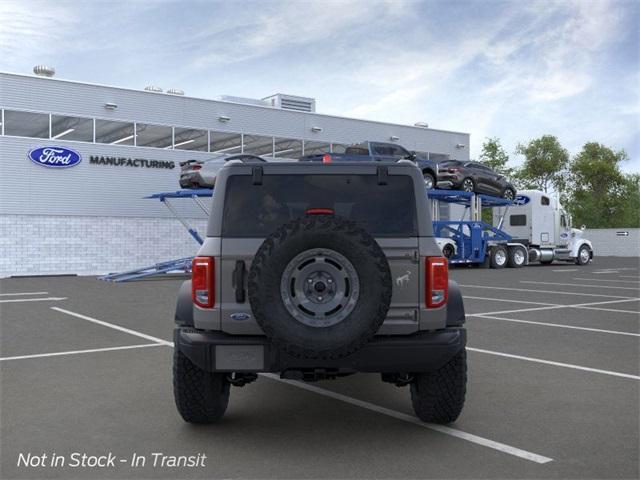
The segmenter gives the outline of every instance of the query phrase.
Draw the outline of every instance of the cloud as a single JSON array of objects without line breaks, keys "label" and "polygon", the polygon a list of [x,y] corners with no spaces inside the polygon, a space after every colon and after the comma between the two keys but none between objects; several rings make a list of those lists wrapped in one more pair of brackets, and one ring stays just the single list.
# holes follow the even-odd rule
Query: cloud
[{"label": "cloud", "polygon": [[66,7],[58,3],[48,2],[27,2],[3,0],[0,4],[0,61],[7,66],[42,57],[48,57],[66,37],[67,30],[75,21],[73,13]]},{"label": "cloud", "polygon": [[189,47],[201,52],[192,62],[193,66],[200,69],[228,65],[262,57],[280,50],[293,49],[316,42],[330,45],[335,39],[335,35],[344,36],[352,27],[371,27],[382,18],[389,22],[403,15],[408,4],[403,0],[327,0],[315,2],[298,1],[246,3],[256,8],[248,8],[246,12],[229,19],[231,24],[222,30],[217,25],[207,28],[193,39]]}]

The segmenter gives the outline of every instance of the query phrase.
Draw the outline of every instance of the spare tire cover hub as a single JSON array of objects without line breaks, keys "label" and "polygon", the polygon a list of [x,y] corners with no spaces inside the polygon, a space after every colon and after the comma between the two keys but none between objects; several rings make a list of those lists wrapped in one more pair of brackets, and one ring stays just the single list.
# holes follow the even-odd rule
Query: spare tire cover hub
[{"label": "spare tire cover hub", "polygon": [[360,283],[356,269],[348,259],[336,251],[329,249],[316,248],[302,252],[292,259],[286,267],[283,273],[280,287],[282,299],[289,313],[297,320],[308,326],[317,327],[325,327],[333,325],[343,320],[353,311],[360,294]]}]

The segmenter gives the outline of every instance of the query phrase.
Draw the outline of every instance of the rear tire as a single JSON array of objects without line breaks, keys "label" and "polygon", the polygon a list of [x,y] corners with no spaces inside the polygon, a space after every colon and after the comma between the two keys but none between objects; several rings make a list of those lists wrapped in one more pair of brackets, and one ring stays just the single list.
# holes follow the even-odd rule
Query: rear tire
[{"label": "rear tire", "polygon": [[509,247],[508,252],[509,252],[508,263],[509,268],[519,268],[523,267],[526,263],[527,255],[527,251],[522,247],[516,246],[514,247]]},{"label": "rear tire", "polygon": [[294,220],[282,226],[266,238],[256,253],[249,272],[248,287],[250,305],[258,324],[273,343],[294,357],[331,359],[344,357],[354,352],[371,340],[384,321],[390,306],[392,294],[392,279],[386,256],[374,238],[354,222],[332,216],[314,215]]},{"label": "rear tire", "polygon": [[175,403],[180,414],[187,423],[206,424],[218,421],[224,414],[228,405],[230,385],[225,374],[210,372],[201,369],[193,363],[179,350],[174,349],[173,380]]},{"label": "rear tire", "polygon": [[490,267],[496,269],[503,268],[507,265],[509,256],[507,250],[503,245],[497,245],[491,248],[490,261]]},{"label": "rear tire", "polygon": [[449,362],[439,369],[433,372],[415,374],[411,387],[411,397],[413,408],[417,417],[426,422],[444,424],[455,421],[461,413],[465,401],[467,372],[466,351],[463,347]]}]

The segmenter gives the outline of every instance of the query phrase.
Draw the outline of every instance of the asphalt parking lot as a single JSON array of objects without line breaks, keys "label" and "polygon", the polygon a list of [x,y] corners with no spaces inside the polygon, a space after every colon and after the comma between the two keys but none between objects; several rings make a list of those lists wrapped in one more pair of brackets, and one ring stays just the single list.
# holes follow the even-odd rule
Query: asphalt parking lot
[{"label": "asphalt parking lot", "polygon": [[[422,424],[413,418],[408,391],[381,382],[378,375],[359,375],[305,385],[264,377],[244,388],[232,388],[229,410],[221,423],[204,427],[185,424],[174,407],[171,382],[173,309],[181,278],[167,278],[113,285],[88,277],[16,278],[0,281],[0,424],[1,478],[639,478],[640,296],[639,258],[600,258],[586,267],[562,264],[501,270],[455,268],[451,274],[462,286],[467,314],[469,378],[466,406],[458,421],[445,428]],[[113,467],[49,466],[55,455],[67,458],[74,452],[96,455],[114,454],[118,459]],[[207,456],[204,466],[152,466],[152,454]],[[48,454],[43,466],[18,466],[19,456]],[[144,466],[132,466],[133,454],[147,459]]]}]

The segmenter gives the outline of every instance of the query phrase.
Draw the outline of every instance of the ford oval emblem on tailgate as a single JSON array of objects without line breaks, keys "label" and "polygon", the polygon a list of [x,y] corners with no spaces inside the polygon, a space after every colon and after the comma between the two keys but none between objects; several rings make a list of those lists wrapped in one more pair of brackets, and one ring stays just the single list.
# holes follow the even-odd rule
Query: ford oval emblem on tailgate
[{"label": "ford oval emblem on tailgate", "polygon": [[54,168],[67,168],[72,167],[78,164],[82,161],[81,155],[77,152],[68,148],[53,146],[46,147],[41,147],[31,150],[28,154],[29,159],[35,163],[42,166]]},{"label": "ford oval emblem on tailgate", "polygon": [[237,321],[245,321],[251,318],[252,317],[248,314],[243,312],[238,312],[230,315],[230,319]]}]

